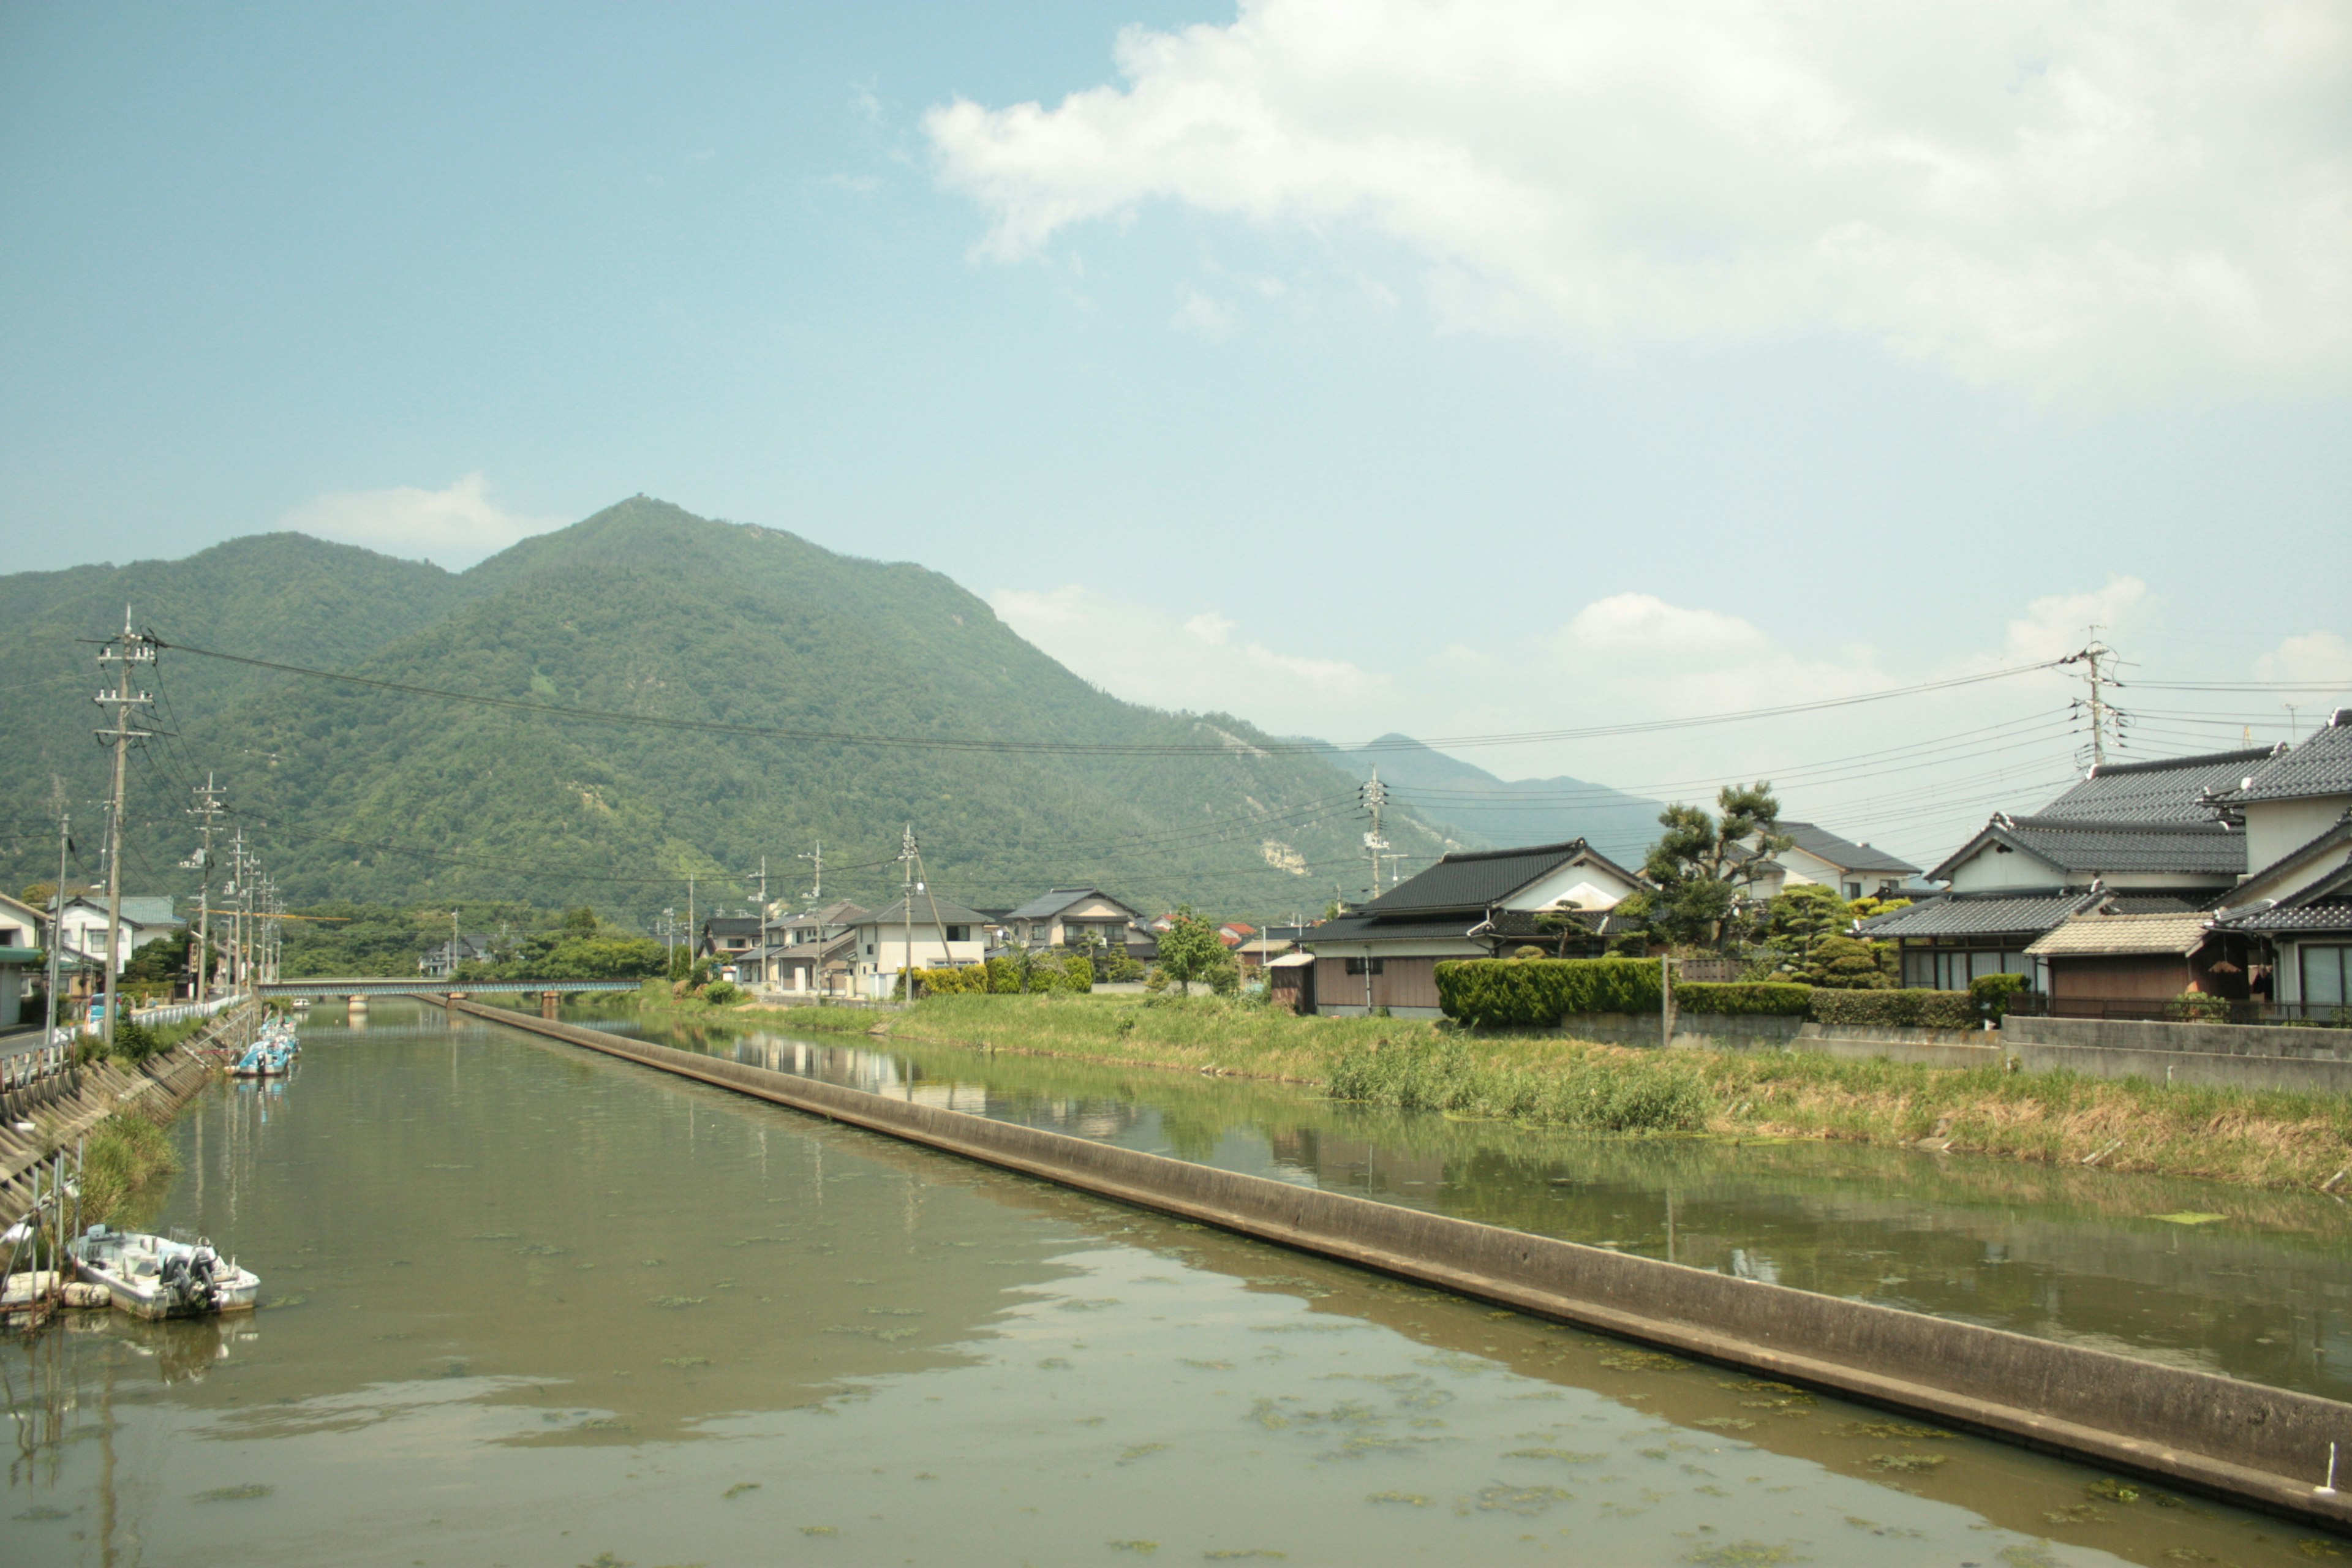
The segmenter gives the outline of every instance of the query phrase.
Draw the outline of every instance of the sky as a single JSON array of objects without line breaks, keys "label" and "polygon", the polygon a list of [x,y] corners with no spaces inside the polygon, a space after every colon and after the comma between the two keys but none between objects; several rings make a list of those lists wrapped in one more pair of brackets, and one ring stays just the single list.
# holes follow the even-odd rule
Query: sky
[{"label": "sky", "polygon": [[1118,696],[1349,742],[1402,730],[1510,777],[1569,774],[1670,799],[1769,776],[1795,815],[1932,862],[1993,809],[2032,810],[2085,761],[2080,665],[1812,712],[1630,733],[1591,731],[1815,702],[2047,662],[2101,637],[2119,654],[2133,758],[2285,739],[2352,695],[2352,16],[2333,3],[1863,5],[1068,2],[1009,5],[0,5],[0,534],[12,571],[185,554],[229,537],[289,527],[455,567],[637,492],[954,576],[1038,646]]}]

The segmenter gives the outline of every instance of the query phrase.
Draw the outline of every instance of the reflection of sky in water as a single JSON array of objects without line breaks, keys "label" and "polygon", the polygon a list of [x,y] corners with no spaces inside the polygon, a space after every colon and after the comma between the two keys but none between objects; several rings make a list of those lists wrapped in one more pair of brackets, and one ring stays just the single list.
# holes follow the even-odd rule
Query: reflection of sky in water
[{"label": "reflection of sky in water", "polygon": [[0,1562],[320,1563],[1043,1563],[1224,1560],[1282,1552],[1290,1563],[1484,1562],[1518,1552],[1583,1563],[2029,1563],[2045,1562],[2295,1561],[2293,1533],[2226,1511],[2097,1500],[2095,1474],[1153,1216],[492,1030],[408,1031],[384,1008],[363,1043],[320,1028],[291,1092],[269,1106],[217,1092],[177,1129],[188,1163],[163,1217],[206,1226],[261,1270],[273,1307],[246,1322],[140,1326],[98,1319],[3,1352],[19,1421]]},{"label": "reflection of sky in water", "polygon": [[[1295,1087],[940,1047],[873,1049],[776,1037],[635,1026],[630,1031],[877,1092],[1255,1173],[1674,1260],[1738,1275],[2120,1352],[2352,1400],[2352,1210],[2326,1197],[1811,1141],[1735,1144],[1712,1140],[1612,1138],[1338,1105]],[[2222,1218],[2187,1226],[2156,1216],[2206,1214]]]}]

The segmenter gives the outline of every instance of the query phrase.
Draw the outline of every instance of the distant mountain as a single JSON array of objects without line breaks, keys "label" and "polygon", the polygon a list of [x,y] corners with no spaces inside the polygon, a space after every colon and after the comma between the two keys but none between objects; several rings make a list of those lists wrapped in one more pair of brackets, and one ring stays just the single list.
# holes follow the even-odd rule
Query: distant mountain
[{"label": "distant mountain", "polygon": [[1583,837],[1603,855],[1636,869],[1657,835],[1660,804],[1568,776],[1509,781],[1398,733],[1355,750],[1331,747],[1328,754],[1361,782],[1376,770],[1394,798],[1411,806],[1425,820],[1488,847],[1545,843]]},{"label": "distant mountain", "polygon": [[[711,521],[641,497],[512,548],[460,574],[286,533],[238,540],[181,561],[0,577],[0,624],[13,668],[0,681],[5,868],[12,887],[56,874],[47,803],[57,777],[74,804],[82,878],[95,875],[106,756],[92,743],[95,640],[120,627],[126,600],[139,624],[173,643],[344,672],[388,682],[698,724],[933,740],[931,748],[652,727],[507,710],[229,664],[167,648],[152,684],[166,699],[132,772],[128,883],[141,892],[191,890],[189,790],[210,769],[281,887],[295,900],[588,902],[634,919],[686,903],[689,871],[698,909],[741,904],[765,856],[771,897],[806,891],[804,854],[824,841],[826,895],[879,899],[897,888],[900,829],[912,822],[937,890],[980,908],[1013,905],[1053,886],[1097,884],[1142,908],[1189,900],[1240,919],[1318,912],[1338,885],[1355,899],[1367,879],[1353,781],[1321,756],[1265,751],[1269,738],[1229,716],[1166,714],[1108,698],[1012,633],[982,601],[936,572],[840,556],[778,530]],[[1020,741],[1178,748],[1165,752],[1046,754],[992,747]],[[1443,836],[1408,818],[1391,823],[1391,842],[1423,859],[1442,850]]]}]

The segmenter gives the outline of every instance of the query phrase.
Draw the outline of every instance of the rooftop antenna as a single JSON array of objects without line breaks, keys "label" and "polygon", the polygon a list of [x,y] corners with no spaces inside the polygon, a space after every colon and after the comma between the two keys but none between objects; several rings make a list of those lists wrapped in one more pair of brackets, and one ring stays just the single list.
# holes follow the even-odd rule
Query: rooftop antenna
[{"label": "rooftop antenna", "polygon": [[2290,744],[2294,744],[2297,737],[2297,715],[2300,704],[2290,702],[2285,702],[2281,705],[2288,711],[2290,723]]}]

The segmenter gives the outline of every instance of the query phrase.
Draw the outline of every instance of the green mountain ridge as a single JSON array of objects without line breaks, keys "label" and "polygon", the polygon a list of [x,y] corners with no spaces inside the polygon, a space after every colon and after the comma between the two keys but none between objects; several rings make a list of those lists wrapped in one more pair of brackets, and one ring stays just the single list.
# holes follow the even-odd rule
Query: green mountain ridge
[{"label": "green mountain ridge", "polygon": [[[1009,906],[1054,886],[1097,884],[1143,908],[1189,900],[1240,919],[1314,914],[1337,889],[1359,898],[1368,877],[1353,781],[1319,756],[1262,750],[1270,738],[1231,716],[1163,713],[1111,699],[1012,633],[983,602],[937,572],[837,555],[777,529],[711,521],[641,496],[457,573],[286,533],[238,539],[184,560],[0,577],[15,682],[0,691],[15,745],[0,760],[7,858],[17,884],[55,875],[52,780],[62,781],[83,850],[75,877],[95,877],[106,757],[89,737],[99,721],[94,640],[121,626],[123,605],[168,644],[151,684],[163,699],[132,771],[125,884],[141,891],[192,891],[190,786],[215,772],[234,816],[289,900],[588,902],[633,921],[686,903],[689,872],[700,909],[742,904],[766,856],[772,899],[808,891],[803,854],[824,841],[826,895],[881,899],[898,886],[900,827],[916,826],[931,887],[969,905]],[[193,647],[422,687],[678,721],[978,744],[961,751],[660,728],[498,709],[297,676],[194,656]],[[1418,861],[1443,852],[1447,837],[1408,815],[1390,818],[1391,843]],[[1173,752],[1057,754],[986,748],[1007,742],[1181,748]]]}]

